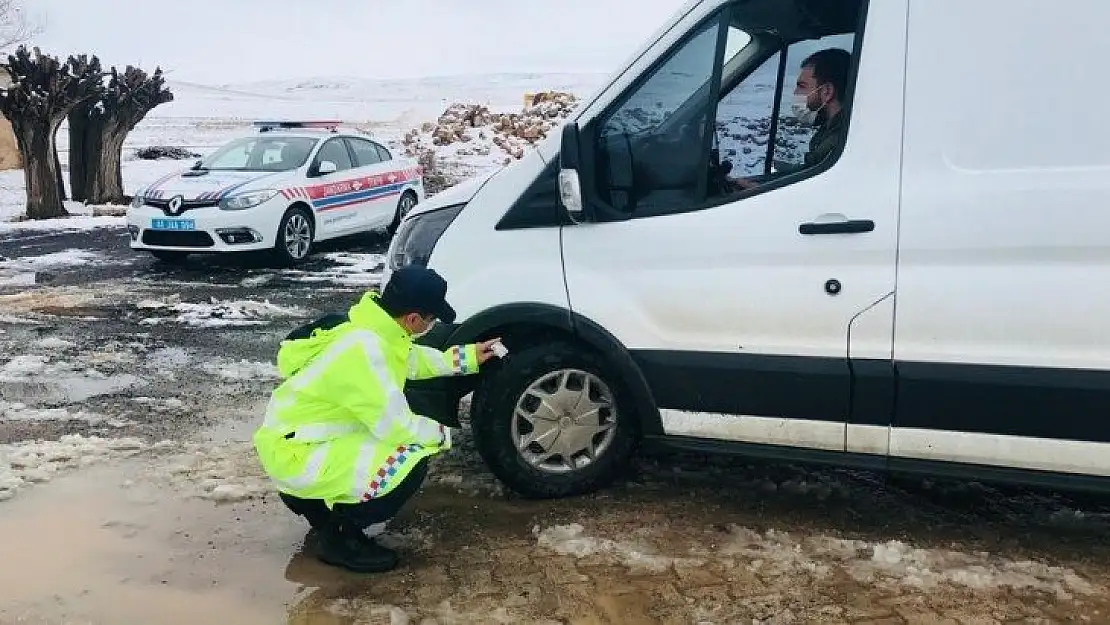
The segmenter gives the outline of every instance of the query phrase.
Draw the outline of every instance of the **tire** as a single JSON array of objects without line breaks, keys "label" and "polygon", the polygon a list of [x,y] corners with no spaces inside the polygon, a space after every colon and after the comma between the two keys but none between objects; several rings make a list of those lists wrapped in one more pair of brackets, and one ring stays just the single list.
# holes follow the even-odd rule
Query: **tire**
[{"label": "tire", "polygon": [[[630,393],[622,382],[596,353],[570,343],[556,342],[524,348],[496,364],[475,394],[472,409],[471,424],[477,450],[496,477],[518,494],[531,498],[559,498],[590,493],[606,487],[628,467],[640,435],[639,417],[634,413]],[[569,449],[580,448],[584,439],[592,439],[597,448],[593,460],[578,468],[545,469],[528,460],[514,442],[542,432],[527,425],[528,421],[517,416],[518,405],[526,411],[543,412],[534,396],[526,396],[525,392],[536,383],[550,377],[548,390],[564,381],[561,372],[573,371],[565,386],[580,396],[581,383],[573,383],[586,375],[595,376],[601,384],[593,383],[592,399],[611,399],[613,410],[602,410],[598,422],[614,422],[610,434],[602,432],[589,436],[589,430],[564,429],[552,438],[549,433],[525,449],[535,460],[552,450],[544,444],[566,442]],[[553,464],[565,464],[565,458],[557,455],[547,462]],[[572,454],[574,464],[579,465],[583,455]],[[564,414],[561,426],[573,425]],[[540,426],[547,429],[555,420],[549,419]],[[593,427],[588,418],[578,426]],[[554,395],[548,405],[561,404]],[[579,437],[562,437],[567,431]],[[514,421],[519,424],[514,434]]]},{"label": "tire", "polygon": [[418,202],[416,194],[411,191],[405,191],[400,197],[393,221],[391,222],[386,231],[388,236],[393,237],[398,229],[401,222],[408,213]]},{"label": "tire", "polygon": [[158,260],[165,263],[177,265],[182,264],[186,261],[189,255],[189,252],[171,251],[165,251],[160,250],[156,251],[151,251],[151,254]]},{"label": "tire", "polygon": [[[315,233],[314,222],[312,216],[307,209],[301,206],[293,206],[287,210],[280,221],[272,254],[278,263],[285,265],[295,265],[304,261],[312,252]],[[295,240],[289,238],[294,236]]]}]

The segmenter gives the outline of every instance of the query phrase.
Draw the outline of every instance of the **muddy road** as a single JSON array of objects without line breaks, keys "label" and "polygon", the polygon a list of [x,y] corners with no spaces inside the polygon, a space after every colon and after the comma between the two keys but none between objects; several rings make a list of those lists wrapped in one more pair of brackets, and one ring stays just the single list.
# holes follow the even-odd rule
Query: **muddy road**
[{"label": "muddy road", "polygon": [[918,479],[891,479],[870,473],[687,455],[640,457],[629,475],[597,495],[559,501],[529,502],[505,492],[477,458],[465,429],[456,435],[456,449],[438,460],[424,490],[381,537],[401,552],[403,566],[389,575],[357,576],[317,563],[304,521],[286,512],[258,470],[248,440],[275,378],[272,357],[282,334],[322,312],[342,310],[375,282],[385,242],[368,237],[323,250],[306,268],[292,272],[272,268],[257,259],[196,260],[175,268],[127,251],[122,230],[105,228],[86,232],[0,234],[0,619],[0,623],[293,623],[297,624],[434,623],[975,623],[1110,622],[1110,499],[1069,493]]}]

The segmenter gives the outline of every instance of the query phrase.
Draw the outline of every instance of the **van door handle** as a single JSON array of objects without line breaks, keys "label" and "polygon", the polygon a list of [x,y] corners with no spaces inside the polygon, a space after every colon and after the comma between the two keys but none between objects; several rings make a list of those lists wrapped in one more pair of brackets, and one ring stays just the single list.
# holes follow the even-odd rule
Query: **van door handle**
[{"label": "van door handle", "polygon": [[870,232],[875,229],[875,223],[871,220],[860,219],[858,220],[847,220],[823,222],[812,222],[804,223],[799,226],[799,232],[803,235],[815,235],[861,233]]}]

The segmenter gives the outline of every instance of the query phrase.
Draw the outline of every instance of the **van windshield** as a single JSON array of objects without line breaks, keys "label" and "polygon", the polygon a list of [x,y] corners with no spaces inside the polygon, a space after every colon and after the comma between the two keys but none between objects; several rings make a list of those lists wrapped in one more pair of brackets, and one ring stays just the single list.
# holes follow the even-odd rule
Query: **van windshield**
[{"label": "van windshield", "polygon": [[224,146],[203,160],[197,169],[216,171],[287,171],[299,168],[305,164],[318,140],[307,137],[274,137],[253,137],[238,139]]}]

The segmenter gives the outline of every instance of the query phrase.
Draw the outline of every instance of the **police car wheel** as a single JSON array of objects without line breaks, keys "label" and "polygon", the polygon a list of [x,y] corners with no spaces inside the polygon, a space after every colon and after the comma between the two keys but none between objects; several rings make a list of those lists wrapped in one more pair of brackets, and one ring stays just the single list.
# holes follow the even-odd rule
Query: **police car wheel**
[{"label": "police car wheel", "polygon": [[387,234],[392,237],[396,232],[401,222],[411,209],[417,205],[418,201],[417,196],[412,191],[406,191],[400,197],[393,221],[387,229]]},{"label": "police car wheel", "polygon": [[280,222],[273,251],[279,262],[286,264],[295,264],[303,261],[311,254],[314,238],[314,224],[311,214],[304,208],[297,205],[287,210]]},{"label": "police car wheel", "polygon": [[471,415],[471,425],[477,449],[493,473],[512,490],[526,497],[555,498],[585,494],[605,487],[627,468],[639,437],[639,421],[634,412],[630,394],[620,378],[612,374],[601,356],[579,345],[559,342],[522,348],[493,366],[475,395]]}]

